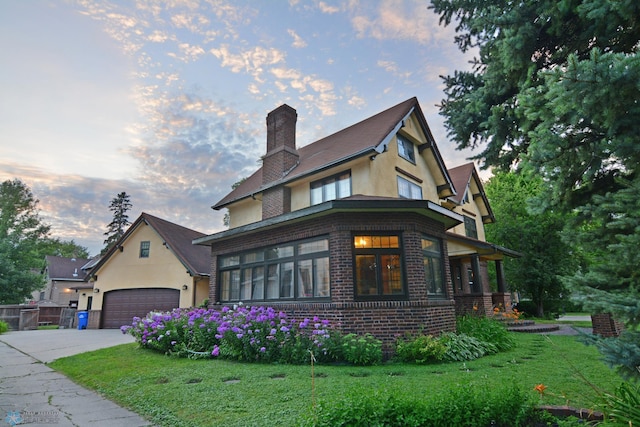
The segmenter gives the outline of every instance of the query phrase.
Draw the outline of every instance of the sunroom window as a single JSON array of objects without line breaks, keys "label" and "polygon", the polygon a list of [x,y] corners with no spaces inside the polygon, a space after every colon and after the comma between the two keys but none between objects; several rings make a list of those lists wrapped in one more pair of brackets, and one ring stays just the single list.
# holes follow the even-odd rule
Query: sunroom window
[{"label": "sunroom window", "polygon": [[403,276],[402,253],[400,245],[400,239],[398,235],[355,235],[353,239],[355,258],[354,272],[356,296],[361,299],[388,299],[406,296]]},{"label": "sunroom window", "polygon": [[329,298],[330,292],[329,250],[327,238],[294,242],[277,246],[258,249],[248,252],[220,257],[219,262],[220,301],[224,302],[243,301],[286,300],[294,300],[312,298]]},{"label": "sunroom window", "polygon": [[427,294],[431,297],[440,298],[445,298],[446,294],[443,268],[442,255],[440,241],[434,238],[426,237],[422,237],[422,246],[424,269],[425,278],[427,290]]}]

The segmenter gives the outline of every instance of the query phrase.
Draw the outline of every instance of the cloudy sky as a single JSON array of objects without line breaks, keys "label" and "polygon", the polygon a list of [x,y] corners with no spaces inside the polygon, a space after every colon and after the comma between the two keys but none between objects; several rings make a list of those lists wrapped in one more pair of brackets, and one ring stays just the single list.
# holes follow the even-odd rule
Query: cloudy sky
[{"label": "cloudy sky", "polygon": [[112,217],[107,205],[122,190],[129,194],[134,208],[128,213],[132,222],[143,211],[205,233],[220,232],[224,213],[209,208],[229,191],[233,183],[255,171],[266,147],[266,114],[285,102],[298,111],[297,142],[301,147],[416,95],[448,167],[463,164],[472,153],[459,151],[449,142],[436,106],[444,96],[440,76],[469,66],[470,56],[459,52],[453,42],[454,28],[438,26],[438,19],[423,0],[325,0],[161,0],[76,0],[1,0],[0,5],[0,50],[3,54],[0,81],[0,180],[18,178],[29,186],[38,200],[43,220],[52,226],[52,236],[82,244],[94,255],[103,247],[104,233]]}]

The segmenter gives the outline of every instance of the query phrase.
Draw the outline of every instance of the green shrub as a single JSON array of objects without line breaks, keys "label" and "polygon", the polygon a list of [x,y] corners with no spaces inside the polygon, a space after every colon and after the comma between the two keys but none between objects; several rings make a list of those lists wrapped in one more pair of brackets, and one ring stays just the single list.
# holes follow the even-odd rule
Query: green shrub
[{"label": "green shrub", "polygon": [[493,319],[481,316],[477,316],[465,315],[467,316],[458,317],[456,323],[456,327],[458,334],[465,334],[475,338],[483,342],[493,344],[497,351],[505,351],[511,349],[515,345],[515,341],[504,326],[499,322]]},{"label": "green shrub", "polygon": [[478,383],[455,386],[443,393],[435,395],[417,396],[409,392],[402,394],[395,391],[391,392],[381,391],[372,393],[368,390],[355,389],[339,396],[344,396],[335,401],[321,402],[315,415],[315,419],[308,424],[318,426],[401,426],[405,427],[418,426],[426,427],[483,426],[509,427],[528,426],[549,416],[535,409],[536,405],[529,395],[513,385],[509,388],[497,390],[488,390]]},{"label": "green shrub", "polygon": [[348,334],[342,338],[342,354],[345,361],[355,365],[365,366],[379,364],[382,360],[382,343],[370,334],[359,336],[355,334]]},{"label": "green shrub", "polygon": [[0,321],[0,334],[4,333],[8,331],[9,327],[7,323],[3,321]]},{"label": "green shrub", "polygon": [[476,359],[488,354],[492,354],[497,352],[496,346],[491,343],[481,341],[474,337],[464,334],[444,333],[440,338],[440,343],[445,347],[445,352],[442,359],[445,361],[468,361]]},{"label": "green shrub", "polygon": [[396,351],[395,355],[398,361],[422,364],[438,362],[442,360],[447,350],[446,346],[437,338],[430,335],[419,335],[414,337],[408,336],[404,339],[399,339],[396,344]]}]

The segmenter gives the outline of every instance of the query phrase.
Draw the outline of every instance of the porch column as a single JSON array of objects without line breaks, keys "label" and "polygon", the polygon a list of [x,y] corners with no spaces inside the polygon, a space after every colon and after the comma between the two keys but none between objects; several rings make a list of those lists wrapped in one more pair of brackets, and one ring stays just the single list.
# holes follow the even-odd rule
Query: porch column
[{"label": "porch column", "polygon": [[497,291],[500,293],[504,293],[508,292],[505,280],[504,273],[504,268],[502,260],[495,260],[496,273],[497,283]]},{"label": "porch column", "polygon": [[473,274],[474,281],[473,286],[473,293],[482,293],[484,288],[483,287],[482,278],[480,272],[480,262],[478,253],[471,255],[471,266]]}]

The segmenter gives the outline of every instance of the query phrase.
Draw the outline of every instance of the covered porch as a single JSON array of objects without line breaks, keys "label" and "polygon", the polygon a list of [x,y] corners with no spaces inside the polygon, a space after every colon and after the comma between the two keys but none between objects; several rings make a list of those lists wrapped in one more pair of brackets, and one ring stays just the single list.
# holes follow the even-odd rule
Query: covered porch
[{"label": "covered porch", "polygon": [[[505,257],[521,257],[521,253],[490,243],[452,233],[447,233],[449,262],[451,271],[451,277],[455,303],[456,313],[460,315],[472,312],[484,315],[493,315],[495,308],[508,313],[512,311],[512,296],[504,275],[503,261]],[[495,274],[489,274],[491,269]]]}]

